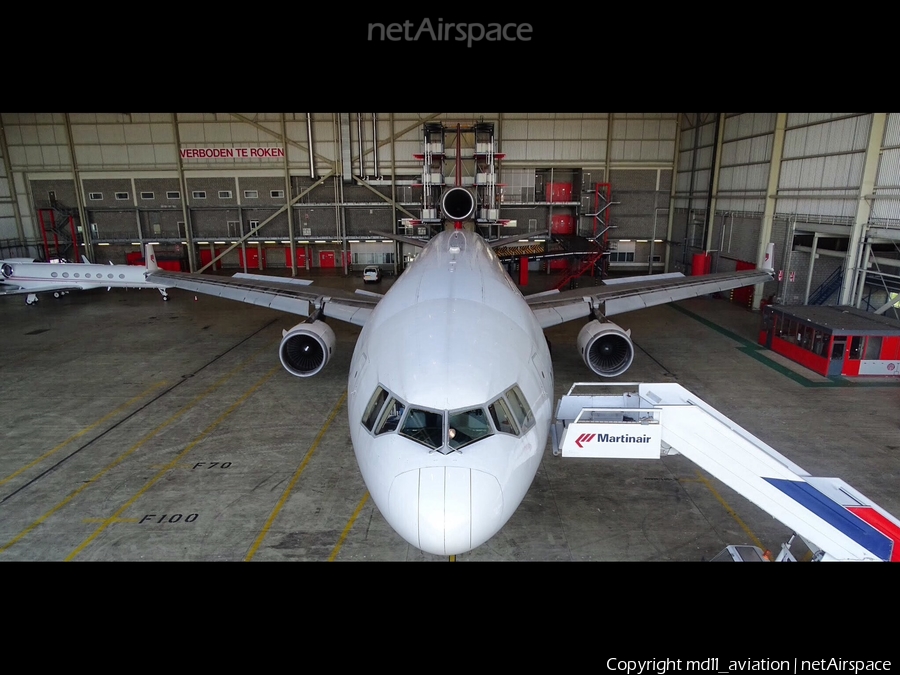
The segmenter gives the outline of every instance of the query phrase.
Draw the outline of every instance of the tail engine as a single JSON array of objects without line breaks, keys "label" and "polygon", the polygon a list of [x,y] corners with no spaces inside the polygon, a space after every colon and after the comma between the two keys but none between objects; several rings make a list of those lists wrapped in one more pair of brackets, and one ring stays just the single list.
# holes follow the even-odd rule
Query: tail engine
[{"label": "tail engine", "polygon": [[461,187],[454,187],[444,192],[441,201],[442,212],[445,217],[455,221],[462,221],[470,219],[474,213],[475,209],[475,199],[470,191]]},{"label": "tail engine", "polygon": [[335,346],[335,335],[332,329],[325,323],[321,321],[315,321],[311,323],[300,323],[289,330],[283,331],[283,337],[279,349],[279,357],[284,368],[293,375],[300,377],[310,377],[319,373],[329,360]]},{"label": "tail engine", "polygon": [[603,377],[615,377],[625,372],[630,366],[634,357],[634,350],[629,331],[625,331],[619,326],[610,322],[602,323],[597,320],[592,320],[583,327],[579,333],[577,340],[578,348],[586,365],[596,374]]}]

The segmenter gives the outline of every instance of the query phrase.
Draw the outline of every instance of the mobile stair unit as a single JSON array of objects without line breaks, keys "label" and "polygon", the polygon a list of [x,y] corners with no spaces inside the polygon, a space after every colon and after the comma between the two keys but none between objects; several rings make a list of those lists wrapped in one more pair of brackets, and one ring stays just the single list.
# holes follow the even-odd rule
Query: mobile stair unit
[{"label": "mobile stair unit", "polygon": [[[576,383],[559,402],[551,434],[554,455],[573,457],[657,459],[666,454],[682,454],[781,522],[806,542],[815,560],[878,561],[900,561],[900,521],[839,478],[814,477],[677,383]],[[600,394],[601,389],[622,393]],[[780,560],[794,558],[788,554],[779,556]]]}]

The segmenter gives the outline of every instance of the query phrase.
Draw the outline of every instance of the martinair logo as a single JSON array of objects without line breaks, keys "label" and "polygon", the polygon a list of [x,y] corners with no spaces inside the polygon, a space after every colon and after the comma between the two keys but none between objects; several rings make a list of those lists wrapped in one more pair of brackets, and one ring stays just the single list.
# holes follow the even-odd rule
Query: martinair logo
[{"label": "martinair logo", "polygon": [[581,443],[589,443],[596,437],[597,443],[649,443],[652,439],[649,435],[638,436],[622,435],[616,436],[608,434],[580,434],[574,443],[580,448],[584,447]]}]

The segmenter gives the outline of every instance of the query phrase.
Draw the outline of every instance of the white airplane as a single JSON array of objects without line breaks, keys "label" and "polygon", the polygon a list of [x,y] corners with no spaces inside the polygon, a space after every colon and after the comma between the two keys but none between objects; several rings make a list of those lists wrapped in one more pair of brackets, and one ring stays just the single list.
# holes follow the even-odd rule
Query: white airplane
[{"label": "white airplane", "polygon": [[56,298],[73,290],[84,290],[103,287],[156,288],[161,293],[163,300],[169,300],[165,286],[147,281],[147,275],[159,269],[152,244],[146,246],[146,266],[81,263],[58,263],[36,262],[26,258],[0,259],[0,296],[20,294],[26,294],[26,305],[34,305],[38,300],[37,293],[52,292]]},{"label": "white airplane", "polygon": [[[509,241],[488,242],[462,225],[474,209],[474,198],[467,189],[456,186],[443,194],[443,213],[457,224],[435,236],[385,295],[303,290],[300,282],[256,275],[237,275],[227,278],[163,271],[148,273],[149,282],[264,306],[305,316],[306,320],[283,332],[278,356],[287,371],[302,378],[316,375],[326,365],[335,348],[335,334],[324,319],[335,319],[363,326],[351,362],[348,384],[348,409],[351,439],[362,476],[377,507],[391,526],[410,544],[435,555],[456,555],[477,547],[499,531],[519,505],[532,482],[547,444],[554,395],[552,363],[543,328],[576,319],[590,319],[578,336],[578,347],[586,364],[595,374],[609,378],[623,373],[632,363],[634,351],[629,332],[605,319],[613,314],[772,280],[772,269],[685,277],[679,274],[634,278],[603,287],[523,297],[499,262],[493,248]],[[401,239],[422,246],[421,240]]]}]

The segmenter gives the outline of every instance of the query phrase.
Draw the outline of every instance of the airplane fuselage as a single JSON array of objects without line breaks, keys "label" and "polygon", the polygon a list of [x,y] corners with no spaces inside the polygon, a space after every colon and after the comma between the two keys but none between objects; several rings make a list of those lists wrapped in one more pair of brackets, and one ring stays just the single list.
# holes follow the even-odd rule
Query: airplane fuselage
[{"label": "airplane fuselage", "polygon": [[147,270],[143,266],[120,265],[108,265],[81,263],[63,263],[59,264],[10,261],[0,261],[0,264],[7,264],[12,272],[8,277],[4,271],[4,280],[35,292],[40,292],[42,288],[49,286],[58,287],[70,286],[74,290],[84,290],[93,288],[118,287],[137,287],[156,288],[158,285],[146,281],[145,274]]},{"label": "airplane fuselage", "polygon": [[491,249],[478,234],[460,229],[441,233],[431,241],[378,304],[359,336],[348,379],[348,407],[351,436],[360,470],[375,503],[391,526],[406,540],[427,552],[446,556],[467,551],[491,538],[513,514],[530,486],[542,458],[548,436],[553,392],[552,364],[546,340],[532,312]]}]

